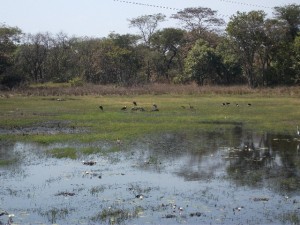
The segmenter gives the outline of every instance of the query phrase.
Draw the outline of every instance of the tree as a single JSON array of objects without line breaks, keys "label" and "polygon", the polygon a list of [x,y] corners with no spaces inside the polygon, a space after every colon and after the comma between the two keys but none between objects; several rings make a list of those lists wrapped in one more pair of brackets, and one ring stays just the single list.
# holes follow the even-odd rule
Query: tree
[{"label": "tree", "polygon": [[[176,68],[177,73],[182,70],[182,59],[180,56],[180,49],[184,43],[184,37],[185,31],[184,31],[180,29],[170,28],[166,28],[161,31],[156,32],[152,37],[152,41],[154,49],[158,52],[161,57],[158,58],[158,62],[157,63],[161,64],[161,74],[165,75],[166,80],[170,81],[170,71],[172,68],[172,66]],[[176,63],[173,62],[176,60]]]},{"label": "tree", "polygon": [[47,81],[46,70],[46,62],[51,42],[50,35],[49,33],[38,33],[34,35],[30,34],[26,35],[25,36],[23,41],[25,43],[19,48],[17,56],[17,62],[19,69],[23,71],[27,75],[29,76],[32,81],[37,82],[43,82]]},{"label": "tree", "polygon": [[247,79],[250,86],[253,87],[257,85],[257,78],[255,68],[255,64],[256,56],[259,51],[262,47],[265,35],[264,26],[265,18],[266,14],[262,11],[252,11],[248,13],[242,12],[244,13],[238,12],[237,15],[232,16],[227,26],[226,30],[232,42],[236,52],[240,57],[243,68],[243,72]]},{"label": "tree", "polygon": [[231,42],[228,38],[224,37],[219,43],[217,47],[216,48],[216,53],[219,58],[220,62],[220,64],[216,65],[216,71],[219,77],[219,83],[225,84],[227,85],[245,82],[242,78],[242,70],[239,55],[237,54],[236,53],[232,47],[233,44]]},{"label": "tree", "polygon": [[157,29],[159,23],[165,21],[166,16],[160,13],[158,14],[150,15],[146,15],[142,16],[129,20],[130,24],[130,27],[137,27],[140,32],[141,38],[145,46],[144,50],[142,47],[144,53],[146,53],[146,55],[144,58],[144,66],[143,66],[147,79],[148,83],[151,79],[151,67],[150,63],[151,57],[153,54],[151,51],[151,42],[152,36]]},{"label": "tree", "polygon": [[300,30],[300,5],[292,4],[287,5],[282,7],[275,7],[275,13],[274,11],[275,16],[279,21],[283,21],[287,27],[288,29],[288,33],[287,33],[290,39],[290,40],[294,40],[298,34],[298,33]]},{"label": "tree", "polygon": [[3,85],[7,86],[7,84],[9,84],[9,88],[11,88],[16,84],[20,83],[21,79],[19,74],[16,74],[12,75],[10,71],[9,71],[13,65],[14,61],[14,54],[17,49],[21,36],[22,33],[20,29],[16,27],[11,27],[1,24],[0,25],[0,80]]},{"label": "tree", "polygon": [[130,24],[130,27],[135,27],[139,30],[143,41],[146,46],[150,47],[151,45],[151,38],[154,32],[157,30],[158,26],[159,23],[165,21],[165,18],[166,16],[160,13],[158,14],[150,15],[146,15],[142,16],[132,19],[129,20]]},{"label": "tree", "polygon": [[215,52],[215,50],[209,46],[208,42],[205,41],[201,39],[199,39],[195,44],[194,46],[188,54],[187,58],[185,60],[185,69],[186,79],[193,80],[191,81],[196,81],[198,85],[203,85],[206,79],[212,81],[215,79],[216,73],[216,67],[217,67],[219,63],[219,59]]},{"label": "tree", "polygon": [[74,57],[75,53],[72,48],[72,40],[69,39],[67,35],[61,32],[54,37],[50,38],[51,44],[47,54],[47,59],[45,64],[46,73],[48,78],[55,82],[67,82],[73,78],[77,75],[76,62],[78,61]]},{"label": "tree", "polygon": [[185,29],[193,34],[194,38],[195,39],[202,38],[206,39],[205,38],[208,34],[209,33],[218,31],[218,27],[224,25],[224,20],[220,18],[217,17],[217,11],[211,9],[209,8],[199,7],[197,8],[186,8],[172,15],[171,18],[179,20],[183,25]]}]

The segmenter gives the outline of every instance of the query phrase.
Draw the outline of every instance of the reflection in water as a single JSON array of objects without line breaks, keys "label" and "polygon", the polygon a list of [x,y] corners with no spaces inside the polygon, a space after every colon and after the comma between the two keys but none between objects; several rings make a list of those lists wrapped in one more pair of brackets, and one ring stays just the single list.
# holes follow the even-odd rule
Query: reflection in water
[{"label": "reflection in water", "polygon": [[[126,146],[120,145],[121,152],[96,154],[82,157],[78,160],[49,158],[46,153],[48,149],[69,147],[71,144],[57,144],[49,146],[42,146],[30,143],[0,143],[0,162],[9,161],[0,165],[1,188],[0,193],[0,209],[15,214],[14,222],[18,224],[47,223],[72,224],[129,224],[133,223],[170,224],[178,223],[197,224],[246,224],[299,223],[300,199],[299,195],[300,173],[299,139],[282,135],[250,133],[244,131],[239,123],[235,128],[221,130],[214,132],[185,134],[181,133],[170,133],[148,137]],[[82,160],[97,160],[95,165],[89,166],[82,164]],[[73,144],[72,147],[79,149],[87,146]],[[0,224],[8,221],[4,217],[0,219]],[[58,193],[72,193],[72,195],[58,195]],[[104,149],[109,149],[107,142]],[[94,144],[99,147],[99,142]]]}]

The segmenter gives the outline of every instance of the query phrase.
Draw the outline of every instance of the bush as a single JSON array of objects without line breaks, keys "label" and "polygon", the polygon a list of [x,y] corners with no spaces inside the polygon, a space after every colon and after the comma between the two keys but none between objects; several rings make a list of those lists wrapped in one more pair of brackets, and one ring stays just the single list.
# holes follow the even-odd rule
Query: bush
[{"label": "bush", "polygon": [[84,80],[83,82],[82,78],[78,77],[76,77],[72,79],[68,82],[72,85],[70,86],[74,87],[83,86],[84,84]]},{"label": "bush", "polygon": [[15,74],[6,74],[2,77],[1,81],[1,85],[2,85],[9,88],[11,91],[14,87],[18,87],[23,81],[23,77],[19,75]]}]

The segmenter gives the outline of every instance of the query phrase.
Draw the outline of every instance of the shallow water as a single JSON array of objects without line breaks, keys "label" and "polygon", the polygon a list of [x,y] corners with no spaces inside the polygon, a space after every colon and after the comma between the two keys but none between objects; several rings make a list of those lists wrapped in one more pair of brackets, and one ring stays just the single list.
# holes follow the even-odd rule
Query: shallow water
[{"label": "shallow water", "polygon": [[[0,165],[0,209],[14,215],[13,224],[181,224],[300,224],[300,159],[299,150],[300,140],[293,137],[268,134],[258,134],[244,131],[239,127],[214,132],[186,134],[172,133],[147,137],[130,144],[91,143],[90,146],[98,146],[108,152],[88,156],[82,155],[76,160],[51,158],[46,152],[50,149],[70,146],[79,149],[86,146],[71,143],[46,146],[29,143],[0,143],[0,160],[8,160],[9,163]],[[98,162],[92,166],[83,165],[83,161],[93,160]],[[8,216],[4,215],[0,217],[0,224],[8,222]],[[109,152],[110,147],[120,148],[118,152]]]}]

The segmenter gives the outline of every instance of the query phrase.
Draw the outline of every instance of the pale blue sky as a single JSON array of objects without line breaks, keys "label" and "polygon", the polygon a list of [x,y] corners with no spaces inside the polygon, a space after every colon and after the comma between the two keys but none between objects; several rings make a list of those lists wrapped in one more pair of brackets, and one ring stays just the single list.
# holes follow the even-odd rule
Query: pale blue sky
[{"label": "pale blue sky", "polygon": [[[133,28],[129,28],[129,24],[128,20],[139,16],[162,13],[167,16],[168,21],[161,24],[161,27],[173,27],[178,26],[177,21],[168,18],[177,11],[173,9],[143,6],[114,0],[0,0],[0,23],[4,23],[9,26],[16,26],[26,33],[48,32],[56,34],[62,31],[70,36],[106,37],[111,32],[122,34],[130,33],[134,34],[138,32]],[[300,0],[204,0],[124,0],[127,2],[133,2],[161,6],[178,9],[183,9],[189,7],[208,7],[215,10],[227,20],[230,16],[238,11],[247,12],[253,10],[264,10],[271,17],[274,6],[282,6],[293,3],[300,4]]]}]

